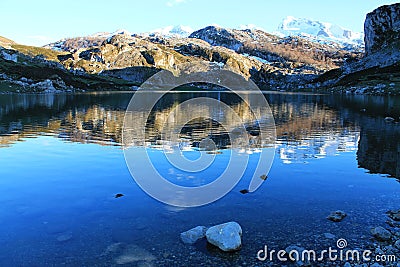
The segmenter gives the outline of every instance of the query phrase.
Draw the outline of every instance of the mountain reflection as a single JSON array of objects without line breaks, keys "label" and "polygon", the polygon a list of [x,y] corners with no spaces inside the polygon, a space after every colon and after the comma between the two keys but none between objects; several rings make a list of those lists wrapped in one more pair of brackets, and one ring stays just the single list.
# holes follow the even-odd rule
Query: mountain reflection
[{"label": "mountain reflection", "polygon": [[[359,140],[357,155],[358,162],[360,167],[368,169],[372,173],[381,173],[388,174],[394,177],[400,178],[400,128],[398,124],[388,123],[381,119],[376,119],[370,118],[368,123],[363,124],[361,131],[360,142]],[[379,134],[375,133],[377,128],[379,129]]]},{"label": "mountain reflection", "polygon": [[[398,119],[399,108],[397,99],[361,96],[332,96],[297,94],[267,94],[266,96],[275,119],[277,156],[285,163],[305,162],[310,159],[324,157],[348,151],[357,151],[357,159],[360,167],[367,169],[372,173],[381,173],[400,178],[400,128],[397,122],[385,122],[384,117],[391,115]],[[53,95],[0,95],[0,147],[9,146],[25,138],[43,135],[52,135],[67,141],[120,146],[122,142],[122,130],[126,108],[132,95],[131,93],[102,93],[100,94]],[[225,114],[212,112],[205,107],[197,107],[202,113],[202,118],[191,120],[187,110],[178,110],[184,120],[186,115],[188,120],[179,133],[182,149],[198,149],[201,141],[207,138],[212,139],[216,145],[216,149],[225,149],[232,146],[228,133],[231,129],[244,126],[250,143],[242,146],[253,152],[264,143],[271,143],[271,141],[260,140],[259,128],[253,114],[247,105],[235,94],[225,93],[187,92],[166,94],[156,105],[147,119],[144,111],[139,109],[133,111],[129,115],[133,121],[146,122],[146,140],[136,140],[134,131],[130,138],[138,145],[147,145],[155,147],[166,144],[167,140],[163,134],[165,123],[171,111],[176,109],[180,103],[195,97],[210,97],[225,102],[243,121],[245,125],[239,125]],[[215,116],[225,116],[226,125],[221,125]],[[255,101],[250,94],[248,101]],[[132,127],[138,131],[142,129]]]}]

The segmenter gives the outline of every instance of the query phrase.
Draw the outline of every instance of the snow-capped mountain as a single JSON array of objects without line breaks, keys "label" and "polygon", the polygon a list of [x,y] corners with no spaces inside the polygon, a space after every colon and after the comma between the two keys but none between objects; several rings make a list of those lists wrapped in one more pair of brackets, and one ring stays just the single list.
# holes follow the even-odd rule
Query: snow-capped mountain
[{"label": "snow-capped mountain", "polygon": [[119,29],[113,32],[99,32],[88,36],[88,37],[99,38],[108,38],[113,36],[117,34],[122,34],[131,35],[133,34],[124,29]]},{"label": "snow-capped mountain", "polygon": [[156,35],[161,35],[168,38],[170,37],[185,38],[189,36],[194,30],[191,27],[187,26],[179,25],[175,25],[177,26],[168,26],[161,28],[156,29],[148,33],[142,34],[152,36]]},{"label": "snow-capped mountain", "polygon": [[266,30],[261,27],[256,26],[258,25],[250,24],[247,24],[243,25],[239,25],[239,30],[260,30],[266,32]]},{"label": "snow-capped mountain", "polygon": [[291,16],[287,16],[281,23],[278,28],[275,34],[282,36],[299,36],[307,38],[313,40],[321,42],[327,42],[331,41],[339,43],[345,46],[349,45],[363,47],[364,43],[363,38],[364,38],[363,33],[355,32],[344,28],[338,25],[326,22],[322,22],[304,18],[296,18]]}]

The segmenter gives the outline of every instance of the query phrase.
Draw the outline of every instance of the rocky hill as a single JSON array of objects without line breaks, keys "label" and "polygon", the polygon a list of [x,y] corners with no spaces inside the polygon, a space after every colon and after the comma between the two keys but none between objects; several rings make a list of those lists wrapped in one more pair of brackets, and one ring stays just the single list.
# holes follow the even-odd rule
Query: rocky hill
[{"label": "rocky hill", "polygon": [[[60,84],[60,79],[69,88],[89,90],[133,88],[161,69],[173,71],[179,65],[183,63],[209,62],[221,67],[225,67],[255,82],[263,89],[280,90],[325,90],[329,88],[352,88],[359,92],[359,85],[372,87],[397,86],[397,68],[399,60],[399,4],[383,6],[367,15],[365,26],[365,40],[366,56],[359,51],[350,50],[341,44],[333,42],[317,42],[297,36],[280,37],[256,28],[240,30],[209,26],[192,33],[187,37],[182,37],[182,28],[168,28],[169,32],[180,33],[175,35],[153,34],[132,34],[123,30],[112,33],[101,33],[91,36],[65,39],[42,48],[19,45],[1,38],[0,45],[4,47],[0,52],[1,80],[22,85],[29,91],[32,83],[42,82],[48,80],[54,84]],[[341,34],[350,39],[358,37],[342,29],[337,29],[331,25],[320,24],[326,34]],[[26,68],[33,65],[42,68],[40,79]],[[31,85],[24,83],[25,79],[32,79]],[[386,80],[384,85],[380,84],[382,77]],[[26,71],[30,74],[26,76],[22,71]],[[54,75],[55,68],[57,73],[56,80]]]},{"label": "rocky hill", "polygon": [[[159,34],[140,35],[127,33],[126,31],[117,32],[113,34],[103,33],[85,37],[65,39],[42,48],[36,48],[14,44],[9,48],[20,54],[17,60],[12,60],[6,64],[18,64],[29,57],[29,65],[37,60],[39,65],[44,63],[47,67],[55,65],[66,73],[79,77],[87,76],[91,79],[100,79],[102,84],[105,79],[118,80],[118,84],[124,83],[136,86],[161,69],[173,70],[181,63],[210,62],[222,67],[226,67],[239,74],[256,82],[261,88],[285,90],[295,88],[304,88],[319,75],[329,70],[340,67],[347,60],[355,60],[360,57],[360,53],[355,53],[327,45],[316,43],[297,37],[287,37],[283,38],[255,29],[237,30],[210,26],[192,33],[189,37],[164,36]],[[8,81],[12,81],[12,77],[18,77],[17,84],[21,83],[21,78],[28,78],[21,73],[3,73],[8,77]],[[89,87],[84,85],[81,89],[88,90],[101,87]],[[9,56],[2,56],[4,61],[10,60]],[[3,55],[15,54],[5,50]],[[50,76],[46,80],[54,81]],[[30,85],[25,84],[28,91]],[[50,70],[44,73],[54,73]],[[52,61],[50,65],[45,62]]]},{"label": "rocky hill", "polygon": [[265,32],[261,30],[253,29],[240,30],[232,29],[226,29],[213,26],[210,26],[192,33],[189,37],[203,40],[214,46],[222,46],[233,50],[238,53],[245,55],[249,55],[259,60],[264,63],[273,65],[278,62],[292,62],[308,69],[313,68],[316,73],[325,71],[342,65],[345,59],[357,57],[356,53],[349,52],[341,49],[340,45],[334,46],[316,43],[300,37],[294,36],[290,36],[282,38]]},{"label": "rocky hill", "polygon": [[178,64],[200,61],[212,62],[221,66],[225,66],[247,78],[253,79],[260,87],[270,89],[283,89],[295,87],[304,87],[313,79],[326,71],[340,67],[347,60],[356,60],[361,54],[343,50],[338,47],[316,43],[297,37],[287,37],[283,38],[258,30],[236,30],[210,26],[192,33],[188,38],[172,37],[155,34],[142,36],[141,35],[117,34],[111,37],[102,39],[80,39],[82,38],[65,40],[58,46],[53,48],[62,51],[67,51],[69,54],[58,57],[59,62],[67,69],[73,72],[79,72],[124,79],[131,82],[140,83],[160,69],[173,70]]},{"label": "rocky hill", "polygon": [[92,75],[82,72],[83,73],[72,72],[66,69],[60,63],[59,59],[68,55],[68,53],[55,51],[44,48],[20,45],[13,42],[5,46],[0,47],[0,92],[53,92],[70,91],[95,90],[129,90],[137,84],[128,82],[124,80],[110,77],[101,77],[97,75]]}]

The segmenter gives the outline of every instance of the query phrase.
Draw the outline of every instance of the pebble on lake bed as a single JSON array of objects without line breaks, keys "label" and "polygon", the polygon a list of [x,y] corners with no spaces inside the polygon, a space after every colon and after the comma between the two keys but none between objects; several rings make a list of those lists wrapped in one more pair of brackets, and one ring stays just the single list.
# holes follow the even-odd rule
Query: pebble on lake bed
[{"label": "pebble on lake bed", "polygon": [[57,241],[61,242],[65,242],[70,240],[71,238],[72,240],[72,234],[68,233],[64,234],[63,234],[57,237]]},{"label": "pebble on lake bed", "polygon": [[380,227],[373,228],[371,231],[372,235],[379,241],[387,241],[391,240],[392,235],[388,230],[384,228],[379,226]]},{"label": "pebble on lake bed", "polygon": [[398,249],[399,251],[400,249],[400,239],[398,240],[394,243],[394,247]]},{"label": "pebble on lake bed", "polygon": [[336,236],[330,233],[324,233],[323,236],[328,239],[335,239],[336,237]]},{"label": "pebble on lake bed", "polygon": [[345,212],[338,210],[337,211],[331,212],[331,213],[327,218],[327,219],[332,221],[335,222],[339,222],[343,220],[347,215]]},{"label": "pebble on lake bed", "polygon": [[206,237],[208,242],[213,245],[218,247],[223,251],[235,251],[240,250],[242,244],[241,243],[242,230],[240,225],[236,222],[229,222],[222,224],[211,227],[206,231]]},{"label": "pebble on lake bed", "polygon": [[121,254],[114,259],[115,263],[119,265],[125,265],[129,264],[131,266],[154,266],[153,261],[155,261],[156,257],[146,250],[136,245],[132,244],[130,244],[123,250]]},{"label": "pebble on lake bed", "polygon": [[389,218],[393,219],[395,221],[400,221],[400,210],[394,211],[396,210],[391,210],[387,212]]}]

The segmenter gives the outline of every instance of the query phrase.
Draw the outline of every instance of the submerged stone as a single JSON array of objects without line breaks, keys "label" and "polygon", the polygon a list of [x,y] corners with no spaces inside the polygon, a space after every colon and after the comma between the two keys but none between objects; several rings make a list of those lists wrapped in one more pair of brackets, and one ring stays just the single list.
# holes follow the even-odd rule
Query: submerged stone
[{"label": "submerged stone", "polygon": [[327,219],[332,221],[335,222],[339,222],[343,220],[347,215],[346,213],[340,210],[336,210],[338,211],[331,212],[331,213],[327,218]]},{"label": "submerged stone", "polygon": [[394,247],[398,249],[399,251],[400,249],[400,239],[398,240],[394,243]]},{"label": "submerged stone", "polygon": [[330,239],[334,239],[336,236],[330,233],[325,233],[323,234],[325,238]]},{"label": "submerged stone", "polygon": [[136,245],[128,245],[122,252],[122,254],[115,258],[115,263],[118,264],[129,264],[136,263],[138,264],[139,262],[144,263],[150,263],[155,260],[156,260],[156,257],[146,250]]},{"label": "submerged stone", "polygon": [[391,210],[387,212],[389,218],[393,219],[395,221],[400,221],[400,210],[394,211],[396,210]]},{"label": "submerged stone", "polygon": [[72,240],[72,234],[68,233],[64,234],[63,234],[57,237],[57,241],[61,242],[65,242],[70,240],[71,238]]},{"label": "submerged stone", "polygon": [[376,227],[371,230],[372,235],[379,241],[389,241],[391,239],[392,235],[388,230],[382,227]]}]

